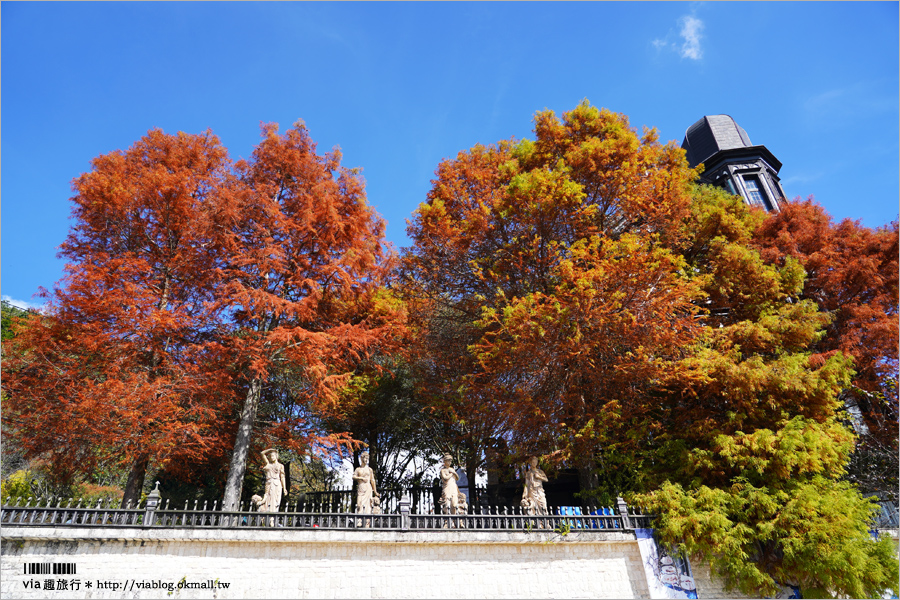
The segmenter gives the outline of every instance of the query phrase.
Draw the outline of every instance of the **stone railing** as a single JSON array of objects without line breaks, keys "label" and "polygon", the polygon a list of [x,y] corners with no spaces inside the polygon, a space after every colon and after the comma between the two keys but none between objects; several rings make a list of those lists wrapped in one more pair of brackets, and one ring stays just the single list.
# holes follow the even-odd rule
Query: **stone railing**
[{"label": "stone railing", "polygon": [[453,529],[480,531],[520,531],[539,530],[560,532],[625,531],[650,527],[651,517],[629,506],[620,498],[615,507],[550,507],[550,514],[538,515],[506,507],[471,507],[468,513],[453,515],[410,512],[411,504],[405,497],[400,503],[397,511],[387,514],[358,514],[350,512],[333,512],[318,504],[287,505],[281,512],[260,512],[244,504],[236,511],[224,511],[214,505],[175,507],[160,498],[155,489],[140,506],[124,508],[114,507],[112,500],[96,502],[96,506],[84,506],[74,500],[32,500],[3,503],[0,507],[0,526],[57,527],[222,528],[247,528],[328,529],[332,530],[369,529],[403,531],[423,531]]}]

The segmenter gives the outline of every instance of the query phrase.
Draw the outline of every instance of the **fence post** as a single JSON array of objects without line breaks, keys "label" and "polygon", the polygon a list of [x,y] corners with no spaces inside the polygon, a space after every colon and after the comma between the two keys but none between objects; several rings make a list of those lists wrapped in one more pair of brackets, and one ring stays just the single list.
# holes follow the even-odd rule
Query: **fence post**
[{"label": "fence post", "polygon": [[145,510],[143,524],[144,527],[149,527],[154,525],[154,517],[155,511],[159,505],[160,495],[158,488],[160,482],[156,480],[154,489],[150,493],[147,498],[145,506]]},{"label": "fence post", "polygon": [[408,494],[404,494],[399,503],[401,522],[401,531],[408,531],[410,527],[410,499]]},{"label": "fence post", "polygon": [[617,508],[622,520],[622,525],[623,529],[630,529],[631,525],[629,516],[628,512],[628,508],[623,498],[619,496],[617,499]]}]

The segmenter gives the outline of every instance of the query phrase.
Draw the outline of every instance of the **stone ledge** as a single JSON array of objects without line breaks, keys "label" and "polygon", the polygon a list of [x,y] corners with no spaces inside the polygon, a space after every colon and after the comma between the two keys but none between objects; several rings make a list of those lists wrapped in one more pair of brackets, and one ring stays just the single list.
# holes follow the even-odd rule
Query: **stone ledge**
[{"label": "stone ledge", "polygon": [[633,532],[599,531],[585,532],[573,531],[565,535],[553,532],[529,531],[416,531],[304,530],[252,529],[109,528],[32,527],[4,526],[0,532],[1,541],[160,541],[278,543],[341,543],[404,544],[535,544],[547,543],[590,544],[633,541],[637,538]]}]

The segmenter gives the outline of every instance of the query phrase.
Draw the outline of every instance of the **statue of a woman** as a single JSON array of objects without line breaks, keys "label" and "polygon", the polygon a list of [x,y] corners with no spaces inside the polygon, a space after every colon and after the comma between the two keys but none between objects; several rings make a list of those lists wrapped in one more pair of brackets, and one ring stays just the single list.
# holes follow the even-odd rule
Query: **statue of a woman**
[{"label": "statue of a woman", "polygon": [[351,478],[357,482],[357,493],[356,512],[363,514],[372,514],[373,503],[373,499],[379,497],[376,487],[374,472],[368,465],[369,459],[369,452],[363,452],[360,456],[361,467],[356,468]]},{"label": "statue of a woman", "polygon": [[285,480],[284,467],[278,460],[278,454],[276,450],[271,448],[263,451],[262,455],[266,463],[263,468],[266,478],[264,497],[258,503],[259,512],[278,512],[280,505],[283,491],[286,487]]},{"label": "statue of a woman", "polygon": [[538,466],[538,457],[531,457],[529,461],[530,466],[525,474],[525,486],[522,499],[522,505],[529,514],[547,514],[547,506],[546,499],[543,487],[543,482],[547,482],[548,480],[545,474]]},{"label": "statue of a woman", "polygon": [[457,514],[459,502],[459,492],[457,484],[459,477],[455,469],[452,468],[452,456],[446,453],[443,458],[443,467],[439,473],[442,484],[442,494],[440,500],[443,514]]}]

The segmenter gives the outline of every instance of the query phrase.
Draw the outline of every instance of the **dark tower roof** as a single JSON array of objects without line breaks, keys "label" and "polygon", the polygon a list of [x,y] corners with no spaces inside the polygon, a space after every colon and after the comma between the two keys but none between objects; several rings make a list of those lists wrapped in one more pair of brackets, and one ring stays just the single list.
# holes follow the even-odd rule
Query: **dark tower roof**
[{"label": "dark tower roof", "polygon": [[704,162],[719,151],[748,147],[752,146],[748,134],[728,115],[712,115],[703,117],[687,129],[682,146],[687,152],[687,158],[692,167]]},{"label": "dark tower roof", "polygon": [[682,147],[686,152],[686,157],[691,167],[705,162],[709,168],[710,159],[722,153],[735,158],[755,154],[761,154],[777,172],[782,165],[765,146],[753,146],[745,130],[737,124],[730,115],[710,115],[703,117],[687,129]]},{"label": "dark tower roof", "polygon": [[746,132],[728,115],[710,115],[703,117],[688,128],[682,146],[689,164],[693,169],[703,164],[703,169],[697,177],[698,183],[709,184],[726,189],[731,194],[741,196],[748,205],[761,207],[770,212],[779,210],[779,202],[785,196],[778,177],[782,164],[764,145],[754,146]]}]

